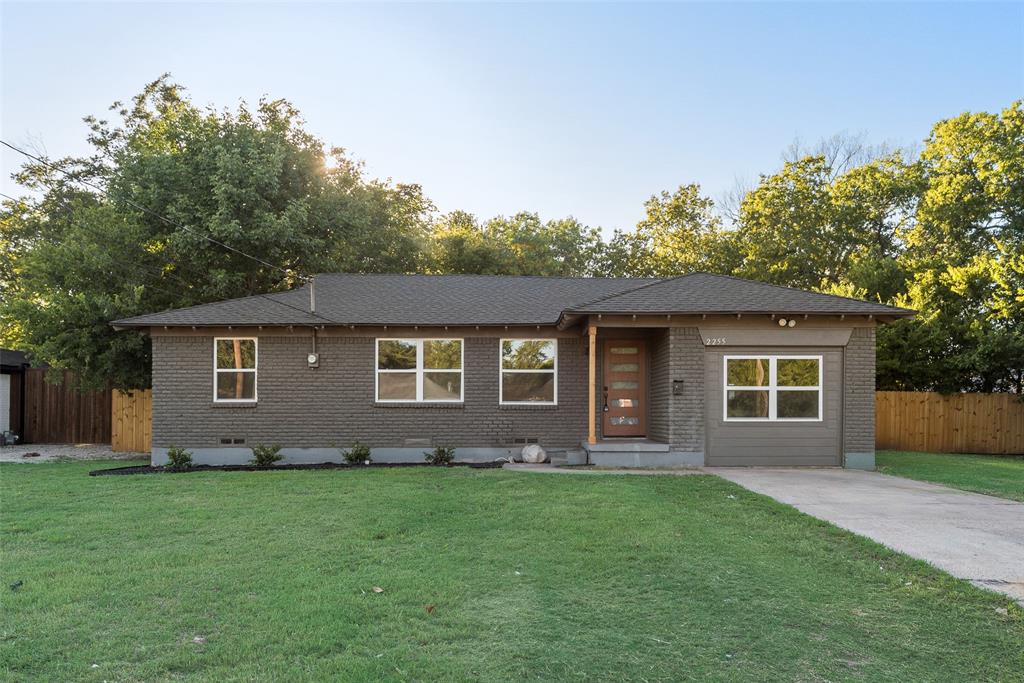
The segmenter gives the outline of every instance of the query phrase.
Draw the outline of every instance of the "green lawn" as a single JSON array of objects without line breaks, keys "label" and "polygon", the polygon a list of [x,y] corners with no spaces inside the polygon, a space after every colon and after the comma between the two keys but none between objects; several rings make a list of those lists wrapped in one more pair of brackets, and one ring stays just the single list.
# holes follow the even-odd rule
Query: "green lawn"
[{"label": "green lawn", "polygon": [[101,463],[0,464],[0,516],[2,536],[0,607],[0,672],[14,681],[305,680],[801,680],[1020,680],[1024,671],[1024,611],[1002,598],[714,477],[571,476],[456,469],[223,473],[89,478],[85,473]]},{"label": "green lawn", "polygon": [[1024,502],[1024,457],[940,454],[915,452],[879,451],[876,455],[876,465],[882,473],[942,484],[952,487]]}]

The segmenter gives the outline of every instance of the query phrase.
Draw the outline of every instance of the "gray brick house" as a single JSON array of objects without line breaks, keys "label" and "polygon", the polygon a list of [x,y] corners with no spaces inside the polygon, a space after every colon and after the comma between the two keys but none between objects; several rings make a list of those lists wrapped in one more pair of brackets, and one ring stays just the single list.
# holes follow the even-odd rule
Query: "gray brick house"
[{"label": "gray brick house", "polygon": [[455,446],[458,459],[486,460],[518,453],[525,443],[539,443],[557,459],[615,465],[824,466],[874,468],[874,370],[876,326],[914,312],[880,304],[702,273],[665,279],[328,274],[292,291],[235,299],[115,321],[114,327],[144,329],[151,336],[153,355],[153,463],[162,463],[171,445],[192,449],[197,463],[247,462],[252,444],[280,444],[288,462],[338,461],[339,449],[358,441],[371,446],[376,461],[421,461],[423,450],[436,445]]}]

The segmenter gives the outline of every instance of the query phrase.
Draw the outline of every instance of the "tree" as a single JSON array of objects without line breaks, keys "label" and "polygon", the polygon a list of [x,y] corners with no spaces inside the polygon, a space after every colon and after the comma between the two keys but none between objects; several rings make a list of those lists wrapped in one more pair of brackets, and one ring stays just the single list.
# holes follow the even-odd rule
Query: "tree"
[{"label": "tree", "polygon": [[431,238],[431,267],[435,272],[489,274],[563,276],[584,276],[593,274],[601,257],[603,244],[599,230],[590,228],[571,217],[543,222],[536,213],[521,212],[509,217],[498,216],[480,225],[474,216],[463,212],[452,212],[435,223]]},{"label": "tree", "polygon": [[744,198],[740,210],[738,240],[743,259],[739,274],[755,279],[808,289],[829,288],[850,282],[873,298],[887,299],[902,290],[902,272],[893,261],[901,250],[900,235],[912,216],[918,190],[913,169],[896,153],[837,174],[825,156],[813,156],[786,163],[778,173],[762,177],[757,187]]},{"label": "tree", "polygon": [[428,267],[431,272],[465,274],[501,274],[510,270],[513,257],[506,245],[495,240],[489,239],[473,215],[462,211],[455,211],[443,216],[434,224],[430,240],[430,252],[428,256]]},{"label": "tree", "polygon": [[0,317],[8,342],[30,351],[36,360],[77,371],[84,387],[96,387],[108,381],[124,389],[148,385],[149,341],[138,332],[114,333],[108,321],[146,312],[283,289],[295,285],[303,275],[326,271],[411,271],[416,268],[432,208],[418,187],[366,181],[360,165],[347,159],[342,149],[331,150],[339,167],[327,171],[323,144],[305,131],[297,111],[284,100],[262,100],[252,112],[244,103],[234,112],[196,108],[179,87],[164,77],[148,85],[127,107],[115,102],[116,124],[88,116],[93,154],[83,158],[26,164],[15,177],[41,197],[5,205],[0,220],[0,241],[11,248],[0,269],[3,292]]},{"label": "tree", "polygon": [[606,251],[604,268],[609,274],[639,277],[668,277],[698,271],[729,273],[738,265],[738,255],[733,234],[723,228],[722,221],[715,211],[713,200],[702,195],[699,184],[680,185],[673,193],[665,191],[650,197],[645,203],[646,214],[633,232],[616,231]]},{"label": "tree", "polygon": [[1024,280],[1021,276],[1024,247],[1024,101],[1019,101],[999,114],[965,114],[937,123],[925,145],[920,162],[924,183],[915,223],[907,232],[907,247],[903,260],[914,278],[908,289],[907,301],[922,312],[917,319],[886,332],[880,354],[889,352],[888,345],[918,342],[912,352],[931,359],[932,376],[888,377],[883,379],[943,390],[1012,391],[1022,394],[1024,370]]}]

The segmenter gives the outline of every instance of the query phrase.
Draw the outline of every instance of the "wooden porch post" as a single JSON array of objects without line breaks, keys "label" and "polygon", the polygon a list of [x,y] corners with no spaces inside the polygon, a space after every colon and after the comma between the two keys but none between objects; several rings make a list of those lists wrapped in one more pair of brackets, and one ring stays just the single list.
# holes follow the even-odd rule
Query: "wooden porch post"
[{"label": "wooden porch post", "polygon": [[589,397],[588,444],[596,444],[596,421],[597,417],[596,408],[597,391],[596,380],[596,350],[597,330],[596,326],[592,325],[588,327],[589,342],[589,371],[588,375],[589,383]]}]

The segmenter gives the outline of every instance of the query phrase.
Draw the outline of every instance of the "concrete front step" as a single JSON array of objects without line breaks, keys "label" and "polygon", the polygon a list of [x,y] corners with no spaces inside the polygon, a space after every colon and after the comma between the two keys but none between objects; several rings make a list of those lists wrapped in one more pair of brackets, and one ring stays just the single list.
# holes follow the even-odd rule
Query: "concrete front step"
[{"label": "concrete front step", "polygon": [[595,444],[583,444],[584,449],[591,453],[599,452],[616,453],[664,453],[670,450],[669,444],[655,442],[644,440],[626,440],[622,441],[602,440]]},{"label": "concrete front step", "polygon": [[595,444],[584,443],[583,447],[590,464],[614,467],[690,467],[703,465],[703,453],[691,453],[672,451],[669,444],[653,442],[646,440],[603,440]]}]

